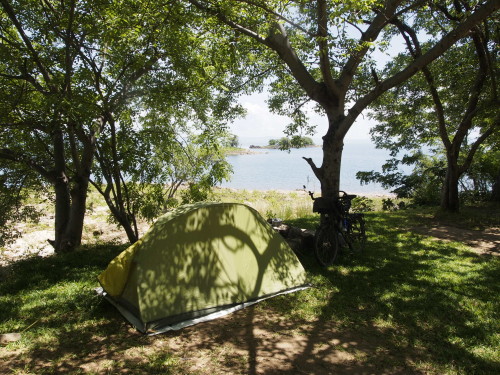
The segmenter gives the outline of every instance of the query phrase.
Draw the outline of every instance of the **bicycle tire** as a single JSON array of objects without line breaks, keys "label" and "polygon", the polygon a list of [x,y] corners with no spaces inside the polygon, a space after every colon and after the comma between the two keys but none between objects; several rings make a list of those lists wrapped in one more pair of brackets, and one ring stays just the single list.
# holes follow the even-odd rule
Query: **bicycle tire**
[{"label": "bicycle tire", "polygon": [[332,226],[327,225],[323,225],[317,230],[315,238],[315,256],[319,264],[324,267],[327,267],[333,264],[337,258],[339,247],[338,237],[336,232]]},{"label": "bicycle tire", "polygon": [[365,230],[365,221],[362,214],[348,214],[346,218],[347,218],[347,231],[344,235],[350,250],[355,253],[358,253],[363,251],[366,244],[367,238]]}]

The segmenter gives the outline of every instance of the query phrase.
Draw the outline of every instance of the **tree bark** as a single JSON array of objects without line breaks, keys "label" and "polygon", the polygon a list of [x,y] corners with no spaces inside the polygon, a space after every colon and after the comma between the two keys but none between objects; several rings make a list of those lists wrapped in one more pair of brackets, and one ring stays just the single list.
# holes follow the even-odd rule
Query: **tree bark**
[{"label": "tree bark", "polygon": [[82,154],[82,163],[75,163],[81,167],[76,172],[72,180],[68,177],[66,169],[66,161],[64,149],[64,139],[61,129],[54,132],[53,140],[54,142],[54,176],[53,181],[56,199],[55,206],[55,241],[49,241],[53,247],[56,253],[61,253],[73,251],[81,244],[86,206],[86,202],[90,173],[90,168],[93,158],[93,148],[84,147]]},{"label": "tree bark", "polygon": [[500,168],[499,170],[496,179],[492,187],[492,193],[491,197],[492,201],[499,202],[500,202]]},{"label": "tree bark", "polygon": [[71,199],[69,189],[69,184],[67,176],[63,173],[59,173],[54,184],[55,196],[55,240],[49,242],[53,246],[56,253],[62,252],[62,247],[63,239],[67,241],[65,234],[70,215],[71,207]]},{"label": "tree bark", "polygon": [[[125,202],[121,198],[123,197],[118,198],[114,191],[115,190],[113,180],[110,176],[105,176],[108,182],[108,187],[103,191],[98,185],[94,184],[94,185],[103,196],[113,216],[117,221],[123,228],[126,233],[128,239],[131,245],[132,244],[138,241],[139,237],[135,215],[128,215],[127,211],[125,207]],[[111,194],[114,194],[112,199]],[[120,184],[120,181],[117,182]]]},{"label": "tree bark", "polygon": [[76,249],[81,243],[86,207],[86,202],[88,186],[88,176],[78,176],[70,192],[71,196],[71,208],[69,218],[61,243],[61,252],[67,252]]},{"label": "tree bark", "polygon": [[323,154],[321,183],[322,191],[322,196],[327,197],[338,197],[340,186],[340,177],[344,135],[338,133],[342,124],[342,120],[329,117],[329,129],[327,133],[323,138]]},{"label": "tree bark", "polygon": [[71,198],[69,188],[69,179],[66,172],[66,162],[64,150],[64,141],[62,131],[58,129],[53,133],[54,162],[53,181],[55,193],[55,241],[49,241],[53,246],[56,253],[61,252],[63,239],[70,216],[71,206]]},{"label": "tree bark", "polygon": [[441,199],[441,203],[440,205],[442,210],[450,212],[459,212],[459,206],[458,181],[460,177],[459,167],[457,163],[458,155],[448,155],[447,165],[447,169],[444,182],[443,183]]}]

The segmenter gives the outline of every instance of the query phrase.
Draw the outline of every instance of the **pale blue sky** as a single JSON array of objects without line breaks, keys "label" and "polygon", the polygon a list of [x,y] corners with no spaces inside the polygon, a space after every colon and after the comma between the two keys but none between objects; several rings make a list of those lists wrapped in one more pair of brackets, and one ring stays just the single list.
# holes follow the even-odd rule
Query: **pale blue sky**
[{"label": "pale blue sky", "polygon": [[[290,119],[286,117],[276,115],[270,112],[266,103],[268,93],[264,93],[243,96],[240,101],[247,111],[247,117],[236,120],[230,127],[232,133],[236,134],[241,138],[250,138],[261,137],[270,139],[273,138],[279,138],[284,136],[283,132],[287,124],[290,124]],[[363,140],[367,141],[370,139],[369,132],[370,127],[374,125],[374,121],[367,118],[366,114],[362,114],[351,128],[346,137],[346,141],[353,140]],[[321,116],[315,113],[311,113],[310,120],[310,125],[316,125],[316,134],[312,137],[316,140],[320,140],[327,130],[327,121],[326,116]]]},{"label": "pale blue sky", "polygon": [[[232,133],[236,134],[241,138],[249,138],[262,137],[266,139],[277,138],[284,136],[283,132],[286,126],[290,121],[287,117],[279,116],[269,112],[266,102],[268,94],[264,89],[264,93],[258,93],[241,97],[240,102],[247,110],[247,117],[236,120],[230,127]],[[370,141],[369,129],[375,125],[375,121],[369,119],[367,115],[368,111],[364,111],[358,118],[347,134],[345,139],[347,142],[352,140],[361,141]],[[404,42],[401,37],[394,37],[391,41],[391,46],[386,50],[382,52],[380,49],[376,49],[370,53],[373,58],[376,62],[377,67],[381,68],[396,55],[406,49]],[[313,137],[318,144],[325,133],[327,129],[327,118],[311,112],[310,121],[310,125],[316,125],[316,133]]]}]

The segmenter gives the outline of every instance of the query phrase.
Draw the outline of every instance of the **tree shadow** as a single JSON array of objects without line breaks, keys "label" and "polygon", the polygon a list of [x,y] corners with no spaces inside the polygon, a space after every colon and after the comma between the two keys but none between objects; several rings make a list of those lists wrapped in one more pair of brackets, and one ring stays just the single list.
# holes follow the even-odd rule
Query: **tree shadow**
[{"label": "tree shadow", "polygon": [[[301,269],[300,263],[278,235],[253,209],[245,222],[238,223],[231,205],[220,205],[226,207],[220,212],[201,210],[199,215],[187,215],[174,222],[163,232],[154,232],[144,238],[143,243],[153,242],[162,249],[154,259],[148,250],[139,255],[146,260],[145,271],[135,293],[141,293],[150,307],[148,318],[154,321],[157,317],[156,307],[163,301],[167,301],[169,306],[179,305],[188,306],[192,311],[206,308],[204,296],[209,295],[213,301],[222,305],[243,302],[282,290],[275,290],[273,285],[278,283],[283,290],[298,286],[297,281],[304,282],[297,271]],[[30,368],[37,373],[52,362],[51,368],[60,371],[74,371],[94,361],[118,360],[115,351],[121,352],[150,343],[153,339],[139,338],[134,334],[130,337],[125,333],[118,333],[124,326],[122,320],[116,317],[117,312],[93,294],[89,284],[93,284],[96,276],[123,247],[102,249],[104,254],[96,255],[98,249],[49,258],[35,258],[17,263],[14,268],[15,276],[7,283],[2,283],[0,290],[11,295],[10,302],[31,293],[41,293],[30,306],[24,305],[22,309],[9,307],[1,311],[21,329],[24,324],[19,321],[36,321],[37,325],[32,331],[32,335],[40,332],[48,337],[49,343],[35,339],[29,344]],[[222,267],[221,256],[238,258],[243,251],[247,252],[241,275],[233,269]],[[27,359],[15,356],[7,361],[14,368]],[[226,246],[229,254],[222,255],[214,250],[216,246]],[[177,313],[168,309],[161,314]],[[172,247],[172,242],[182,245]],[[253,277],[244,278],[249,272]]]},{"label": "tree shadow", "polygon": [[[321,362],[325,357],[315,355],[316,346],[327,340],[323,324],[333,319],[342,322],[342,332],[356,332],[357,343],[379,337],[369,345],[366,359],[354,362],[362,366],[354,369],[351,364],[339,368],[341,373],[381,373],[379,352],[391,359],[383,370],[393,373],[419,373],[417,362],[431,362],[438,366],[448,366],[473,372],[493,373],[499,371],[499,362],[484,360],[465,348],[460,341],[493,343],[487,332],[491,333],[491,327],[479,327],[488,323],[480,323],[476,315],[462,305],[464,301],[462,289],[464,282],[454,284],[452,275],[449,283],[442,279],[432,280],[433,270],[446,265],[450,257],[470,257],[479,265],[470,276],[461,275],[476,302],[487,304],[493,290],[498,291],[499,263],[484,261],[474,254],[461,251],[448,244],[429,241],[423,236],[405,233],[401,230],[394,230],[393,222],[381,220],[377,223],[370,223],[371,233],[383,233],[383,236],[373,236],[362,258],[344,260],[352,267],[349,273],[340,272],[335,269],[317,271],[329,280],[338,290],[324,306],[318,317],[317,324],[312,328],[307,346],[301,354],[294,359],[297,366],[310,362],[312,357]],[[470,270],[449,269],[450,275],[470,272]],[[381,322],[390,322],[389,328],[382,326]],[[327,352],[336,349],[331,343]]]},{"label": "tree shadow", "polygon": [[[106,373],[167,373],[176,368],[180,373],[309,374],[415,374],[444,371],[484,374],[499,373],[499,362],[476,355],[471,346],[494,346],[491,325],[496,325],[498,313],[488,321],[480,320],[470,305],[496,304],[500,289],[498,278],[500,263],[495,259],[488,259],[460,250],[452,244],[431,241],[425,236],[407,233],[392,220],[379,218],[369,222],[369,241],[365,252],[359,256],[342,257],[339,264],[328,269],[317,267],[311,255],[300,258],[315,285],[315,289],[278,297],[220,319],[152,337],[141,335],[123,321],[113,307],[83,289],[63,298],[57,297],[57,290],[50,289],[52,285],[75,282],[101,270],[121,248],[93,249],[74,257],[22,261],[14,277],[0,284],[0,295],[46,290],[45,298],[54,300],[21,309],[14,303],[0,306],[2,319],[26,320],[25,328],[37,318],[41,321],[26,333],[32,341],[25,350],[1,358],[7,369],[22,369],[36,373],[83,372]],[[325,300],[308,315],[295,311],[298,305],[309,298],[312,292]],[[155,355],[175,356],[177,362],[155,361]],[[450,267],[450,259],[464,258],[463,265]],[[248,234],[237,233],[242,240]]]},{"label": "tree shadow", "polygon": [[[367,374],[371,373],[418,374],[426,372],[429,367],[435,372],[448,370],[466,373],[497,373],[500,368],[499,362],[476,355],[470,346],[481,342],[494,348],[494,338],[488,322],[481,321],[473,310],[467,308],[466,303],[489,303],[488,296],[498,293],[498,273],[500,266],[498,262],[489,262],[471,253],[461,251],[452,245],[428,240],[425,236],[408,234],[394,226],[392,221],[381,220],[371,226],[372,235],[366,252],[360,257],[344,257],[338,266],[326,270],[315,266],[311,259],[300,259],[307,265],[312,277],[323,281],[316,286],[328,296],[312,322],[292,313],[301,298],[307,298],[310,290],[268,301],[264,306],[239,312],[226,320],[192,328],[179,334],[183,338],[193,334],[214,338],[200,345],[197,339],[185,344],[185,348],[212,350],[221,343],[231,343],[234,348],[246,348],[247,373]],[[446,269],[450,260],[463,257],[467,261],[464,269]],[[289,311],[291,318],[280,316],[276,311]],[[460,282],[454,282],[454,275],[460,275]],[[270,317],[269,307],[274,315]]]},{"label": "tree shadow", "polygon": [[[304,285],[306,281],[304,271],[299,261],[283,240],[256,211],[244,205],[218,203],[208,205],[202,204],[183,207],[160,219],[135,247],[134,258],[126,263],[131,265],[130,274],[122,289],[112,296],[117,303],[126,302],[139,321],[144,322],[144,326],[139,328],[142,332],[150,328],[153,332],[188,319],[202,317],[210,313],[260,299]],[[114,281],[112,277],[126,268],[121,263],[111,264],[105,272],[101,281],[105,288]]]}]

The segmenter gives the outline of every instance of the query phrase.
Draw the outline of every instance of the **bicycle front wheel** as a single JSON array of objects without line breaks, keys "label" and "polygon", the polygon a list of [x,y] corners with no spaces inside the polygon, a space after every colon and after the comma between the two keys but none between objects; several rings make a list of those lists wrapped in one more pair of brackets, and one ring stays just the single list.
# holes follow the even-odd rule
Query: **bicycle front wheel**
[{"label": "bicycle front wheel", "polygon": [[339,245],[338,236],[336,232],[332,226],[321,226],[317,231],[315,238],[315,256],[318,262],[324,267],[332,265],[335,261],[337,257]]},{"label": "bicycle front wheel", "polygon": [[345,234],[346,241],[351,251],[356,252],[360,252],[364,249],[366,242],[367,238],[365,230],[365,221],[362,214],[349,214],[347,217],[347,231]]}]

